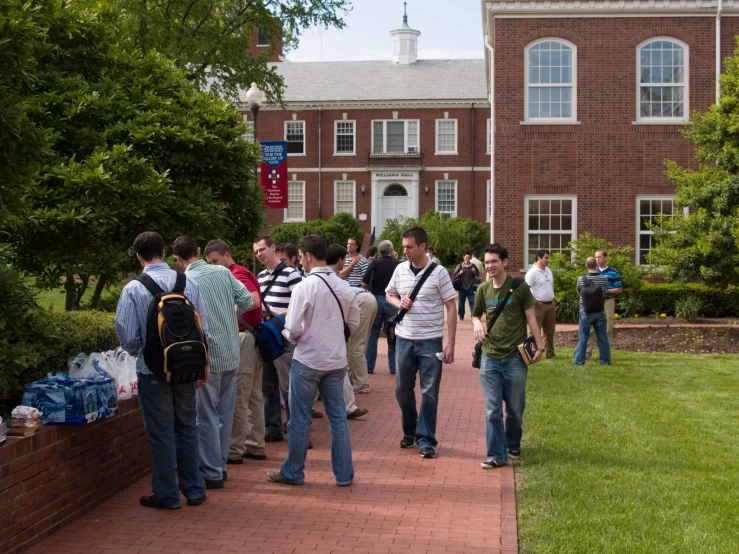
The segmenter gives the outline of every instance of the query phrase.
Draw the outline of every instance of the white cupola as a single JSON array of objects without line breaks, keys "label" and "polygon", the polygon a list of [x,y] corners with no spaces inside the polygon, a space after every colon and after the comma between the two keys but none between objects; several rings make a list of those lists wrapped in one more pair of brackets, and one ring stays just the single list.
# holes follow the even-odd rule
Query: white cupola
[{"label": "white cupola", "polygon": [[414,30],[409,27],[406,8],[407,2],[404,2],[404,8],[403,23],[401,28],[391,31],[390,33],[393,39],[393,63],[403,65],[411,64],[417,62],[418,52],[417,44],[420,31]]}]

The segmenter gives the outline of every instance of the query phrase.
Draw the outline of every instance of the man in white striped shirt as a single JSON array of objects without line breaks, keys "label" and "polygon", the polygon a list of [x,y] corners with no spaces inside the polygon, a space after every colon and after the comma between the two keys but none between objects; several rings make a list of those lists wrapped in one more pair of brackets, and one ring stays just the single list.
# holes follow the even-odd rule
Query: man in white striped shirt
[{"label": "man in white striped shirt", "polygon": [[[438,441],[435,436],[439,390],[442,371],[442,361],[450,365],[454,360],[456,325],[456,301],[457,295],[447,271],[443,266],[432,264],[426,253],[428,240],[426,231],[420,227],[413,227],[403,232],[402,239],[404,253],[408,261],[398,265],[386,289],[386,299],[391,305],[407,312],[396,328],[396,398],[401,410],[403,437],[400,443],[401,448],[410,448],[417,444],[422,458],[435,458]],[[420,376],[421,396],[420,412],[416,410],[415,385],[417,372]],[[414,301],[410,299],[411,292],[427,270],[429,274]],[[448,327],[447,344],[443,346],[444,309],[446,310]]]},{"label": "man in white striped shirt", "polygon": [[357,287],[361,287],[363,277],[369,262],[358,252],[359,244],[358,239],[351,237],[347,241],[347,249],[348,255],[346,256],[343,269],[340,273],[341,278],[347,280],[350,286]]}]

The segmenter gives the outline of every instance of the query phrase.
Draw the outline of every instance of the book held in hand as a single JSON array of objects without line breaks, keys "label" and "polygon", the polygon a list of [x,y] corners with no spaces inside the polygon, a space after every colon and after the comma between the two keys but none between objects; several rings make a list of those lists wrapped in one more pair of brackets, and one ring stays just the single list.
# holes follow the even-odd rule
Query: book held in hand
[{"label": "book held in hand", "polygon": [[518,349],[523,360],[527,367],[534,362],[534,360],[537,350],[536,343],[533,336],[528,336],[522,343],[518,345]]}]

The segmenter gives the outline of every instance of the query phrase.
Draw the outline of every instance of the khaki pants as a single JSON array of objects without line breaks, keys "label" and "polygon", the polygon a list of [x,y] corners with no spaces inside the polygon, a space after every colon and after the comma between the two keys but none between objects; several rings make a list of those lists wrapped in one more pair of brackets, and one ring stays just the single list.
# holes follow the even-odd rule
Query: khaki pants
[{"label": "khaki pants", "polygon": [[547,358],[555,357],[554,344],[554,337],[556,325],[556,304],[552,302],[548,304],[540,303],[535,304],[535,312],[536,320],[540,330],[545,346],[545,353]]},{"label": "khaki pants", "polygon": [[366,352],[369,335],[377,313],[378,309],[377,301],[373,295],[369,293],[359,293],[357,296],[360,312],[360,322],[358,327],[352,331],[351,337],[348,346],[348,374],[352,385],[357,386],[368,385],[368,370],[366,358]]},{"label": "khaki pants", "polygon": [[[613,346],[613,332],[615,320],[615,298],[605,299],[604,305],[607,321],[607,333],[609,341],[609,345]],[[594,327],[591,330],[586,349],[586,358],[588,359],[592,356],[592,352],[596,342]]]},{"label": "khaki pants", "polygon": [[228,459],[240,459],[244,453],[259,455],[265,455],[265,440],[264,404],[262,393],[262,376],[263,370],[261,357],[255,347],[255,338],[252,333],[239,332],[240,346],[240,360],[237,377],[236,398]]}]

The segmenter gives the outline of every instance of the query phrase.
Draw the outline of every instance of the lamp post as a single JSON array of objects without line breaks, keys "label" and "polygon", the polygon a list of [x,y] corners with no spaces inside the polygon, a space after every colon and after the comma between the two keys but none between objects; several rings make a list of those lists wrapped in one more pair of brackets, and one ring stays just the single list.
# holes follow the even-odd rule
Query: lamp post
[{"label": "lamp post", "polygon": [[[258,114],[264,99],[264,95],[262,91],[258,89],[256,83],[252,83],[250,88],[247,92],[246,97],[246,103],[249,105],[253,120],[254,132],[254,139],[257,144],[259,143],[257,136],[257,124]],[[253,256],[253,273],[257,276],[259,267],[256,255]],[[258,179],[257,169],[255,166],[255,186],[259,186]]]}]

